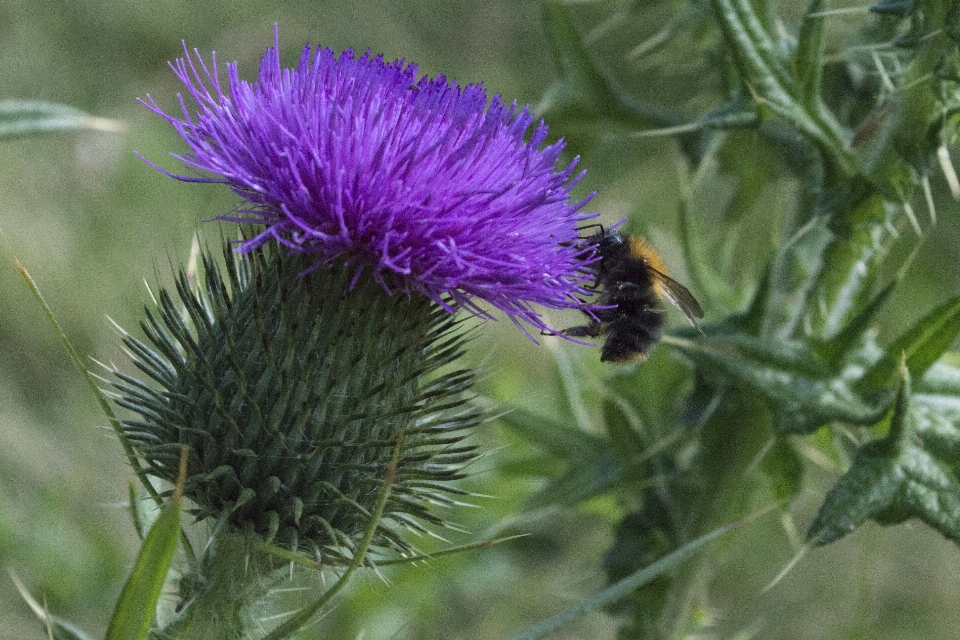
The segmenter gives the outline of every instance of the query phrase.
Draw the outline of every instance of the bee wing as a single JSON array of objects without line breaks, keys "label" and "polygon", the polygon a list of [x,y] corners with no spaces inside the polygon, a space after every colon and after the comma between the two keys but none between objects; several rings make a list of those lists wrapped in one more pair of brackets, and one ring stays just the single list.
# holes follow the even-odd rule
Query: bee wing
[{"label": "bee wing", "polygon": [[704,317],[704,313],[699,303],[687,288],[660,271],[651,267],[650,270],[655,280],[661,285],[660,289],[662,294],[683,313],[692,326],[699,328],[695,320]]}]

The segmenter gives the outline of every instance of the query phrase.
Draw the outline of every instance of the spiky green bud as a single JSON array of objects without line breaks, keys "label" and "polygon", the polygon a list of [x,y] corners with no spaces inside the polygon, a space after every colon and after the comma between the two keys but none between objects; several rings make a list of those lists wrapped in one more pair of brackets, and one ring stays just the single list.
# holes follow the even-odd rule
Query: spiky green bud
[{"label": "spiky green bud", "polygon": [[419,293],[390,296],[373,278],[355,278],[356,270],[340,266],[314,268],[309,255],[291,255],[266,244],[255,251],[238,255],[225,246],[223,267],[208,252],[202,255],[202,276],[192,285],[190,274],[181,270],[176,281],[176,299],[166,289],[159,292],[156,309],[146,309],[145,342],[127,333],[122,339],[137,367],[150,378],[149,384],[117,371],[118,404],[140,415],[122,425],[153,476],[173,482],[183,446],[190,450],[185,496],[192,501],[197,519],[214,518],[232,532],[251,535],[337,563],[347,557],[368,526],[397,446],[400,451],[385,512],[373,539],[373,547],[409,550],[396,525],[422,529],[425,523],[443,523],[428,505],[449,502],[457,490],[448,484],[476,454],[461,440],[483,417],[462,396],[473,382],[473,371],[454,367],[465,340],[459,320]]}]

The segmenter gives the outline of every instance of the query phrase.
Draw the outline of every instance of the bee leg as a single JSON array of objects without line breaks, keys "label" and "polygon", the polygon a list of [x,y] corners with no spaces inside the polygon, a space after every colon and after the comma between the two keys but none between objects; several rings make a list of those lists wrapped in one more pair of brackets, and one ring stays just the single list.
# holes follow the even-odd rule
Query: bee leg
[{"label": "bee leg", "polygon": [[597,322],[591,322],[590,324],[581,326],[571,327],[561,331],[562,334],[572,337],[597,337],[602,335],[605,333],[606,329],[603,323]]}]

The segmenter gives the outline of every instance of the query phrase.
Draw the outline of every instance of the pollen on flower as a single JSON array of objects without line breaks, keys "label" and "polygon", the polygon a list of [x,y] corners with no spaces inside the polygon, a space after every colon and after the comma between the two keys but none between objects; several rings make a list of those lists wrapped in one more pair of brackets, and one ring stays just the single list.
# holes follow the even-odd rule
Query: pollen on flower
[{"label": "pollen on flower", "polygon": [[226,183],[249,204],[226,220],[263,226],[239,248],[246,252],[274,239],[292,252],[312,255],[314,266],[339,263],[377,280],[388,291],[421,292],[450,312],[459,307],[482,317],[491,317],[483,302],[539,329],[547,329],[537,308],[579,308],[590,292],[589,258],[578,238],[578,225],[594,215],[581,212],[590,196],[578,201],[570,193],[584,173],[576,171],[577,160],[558,167],[563,141],[546,144],[547,126],[527,110],[494,95],[489,101],[482,85],[460,86],[444,77],[419,77],[416,65],[347,50],[338,55],[328,48],[304,48],[296,68],[281,68],[277,34],[274,47],[265,52],[256,82],[241,81],[236,63],[228,64],[224,87],[214,55],[208,65],[196,49],[170,65],[197,105],[192,110],[182,98],[180,114],[166,114],[149,95],[142,104],[166,119],[190,145],[189,153],[175,156],[188,167],[192,175],[165,174],[185,181]]}]

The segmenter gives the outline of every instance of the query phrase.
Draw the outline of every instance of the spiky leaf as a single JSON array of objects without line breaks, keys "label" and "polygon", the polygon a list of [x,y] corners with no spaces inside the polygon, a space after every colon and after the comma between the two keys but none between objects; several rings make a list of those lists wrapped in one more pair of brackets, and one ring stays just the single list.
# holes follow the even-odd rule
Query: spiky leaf
[{"label": "spiky leaf", "polygon": [[[863,445],[857,453],[850,468],[839,480],[827,496],[806,536],[819,546],[841,538],[869,519],[885,525],[901,523],[915,516],[955,542],[960,543],[960,432],[957,421],[949,419],[934,407],[945,399],[941,393],[936,400],[914,398],[908,374],[904,367],[903,378],[889,423],[889,432],[886,437]],[[952,400],[955,405],[960,400],[960,393],[954,393]]]},{"label": "spiky leaf", "polygon": [[896,340],[886,351],[883,357],[872,366],[864,375],[858,386],[863,392],[887,386],[894,376],[901,357],[906,356],[906,365],[911,375],[920,378],[947,349],[960,331],[960,295],[947,301],[922,318]]},{"label": "spiky leaf", "polygon": [[838,375],[819,358],[812,346],[803,342],[777,342],[761,340],[745,336],[732,336],[704,342],[683,342],[678,346],[704,368],[725,379],[734,380],[743,388],[766,399],[775,416],[777,430],[781,433],[808,433],[825,424],[835,421],[841,421],[854,424],[873,424],[881,417],[885,407],[868,402],[854,391],[850,380]]}]

